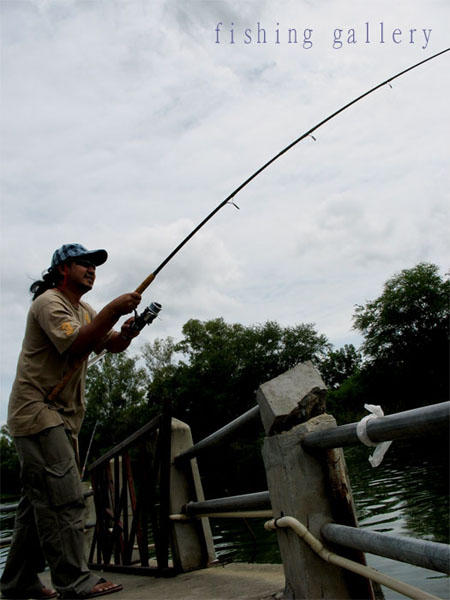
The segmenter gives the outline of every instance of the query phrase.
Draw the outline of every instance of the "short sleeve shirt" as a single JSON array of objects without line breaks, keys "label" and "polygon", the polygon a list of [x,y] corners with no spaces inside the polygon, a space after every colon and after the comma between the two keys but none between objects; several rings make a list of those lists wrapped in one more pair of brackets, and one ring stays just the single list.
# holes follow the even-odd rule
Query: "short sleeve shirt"
[{"label": "short sleeve shirt", "polygon": [[44,429],[62,424],[77,437],[84,415],[84,387],[87,367],[86,362],[74,373],[56,399],[49,404],[46,400],[47,396],[73,366],[74,360],[67,351],[77,336],[80,328],[92,320],[96,313],[87,303],[80,301],[78,305],[73,305],[64,294],[55,288],[45,292],[32,302],[28,315],[25,334],[8,408],[8,424],[11,435],[16,436],[32,435]]}]

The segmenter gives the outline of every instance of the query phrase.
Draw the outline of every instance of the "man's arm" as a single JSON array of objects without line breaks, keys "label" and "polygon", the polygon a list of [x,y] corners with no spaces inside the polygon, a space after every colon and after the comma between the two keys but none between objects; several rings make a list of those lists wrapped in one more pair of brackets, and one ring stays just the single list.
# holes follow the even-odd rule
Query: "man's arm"
[{"label": "man's arm", "polygon": [[[81,358],[99,346],[100,341],[108,334],[120,317],[133,311],[139,304],[141,300],[140,294],[136,292],[132,292],[120,296],[105,306],[94,318],[91,322],[81,327],[76,338],[71,345],[68,351],[71,355],[77,358]],[[119,352],[125,349],[129,344],[133,335],[126,333],[127,327],[121,334],[114,332],[106,344],[109,351],[112,344],[111,352]],[[129,338],[125,340],[125,335]],[[124,330],[125,323],[122,329]],[[124,337],[121,338],[122,333]]]},{"label": "man's arm", "polygon": [[134,317],[132,317],[124,322],[121,328],[120,333],[116,331],[112,332],[112,335],[109,337],[103,347],[110,352],[115,353],[121,352],[127,348],[130,344],[132,339],[139,335],[140,331],[131,330],[130,326],[134,320]]}]

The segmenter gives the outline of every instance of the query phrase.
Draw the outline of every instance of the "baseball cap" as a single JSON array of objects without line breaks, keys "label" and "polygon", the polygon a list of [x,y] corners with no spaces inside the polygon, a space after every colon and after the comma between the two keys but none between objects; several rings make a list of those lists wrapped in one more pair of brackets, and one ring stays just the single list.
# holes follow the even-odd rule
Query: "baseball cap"
[{"label": "baseball cap", "polygon": [[83,245],[76,243],[66,244],[55,251],[52,257],[51,265],[49,271],[53,269],[58,265],[70,259],[73,259],[81,257],[87,257],[97,266],[101,266],[107,259],[108,255],[105,249],[88,250]]}]

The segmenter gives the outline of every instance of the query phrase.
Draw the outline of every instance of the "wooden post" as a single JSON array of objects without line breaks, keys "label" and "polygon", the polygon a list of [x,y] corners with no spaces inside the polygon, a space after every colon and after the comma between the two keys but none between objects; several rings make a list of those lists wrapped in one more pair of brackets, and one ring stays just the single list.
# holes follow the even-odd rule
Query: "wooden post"
[{"label": "wooden post", "polygon": [[[264,442],[263,455],[274,517],[283,516],[292,516],[304,524],[314,536],[320,539],[320,530],[324,524],[335,520],[335,507],[330,487],[337,487],[336,477],[341,474],[341,488],[350,490],[348,481],[342,480],[345,470],[342,463],[343,455],[339,457],[340,463],[330,482],[330,457],[323,452],[310,453],[302,448],[301,440],[308,433],[337,426],[334,417],[324,414],[326,387],[317,370],[309,361],[260,386],[257,396],[267,437]],[[280,529],[277,533],[286,579],[285,597],[297,599],[322,598],[326,599],[373,598],[370,582],[358,576],[349,576],[348,572],[325,562],[314,553],[309,546],[290,529]],[[348,510],[354,510],[351,502],[344,503],[341,499],[339,510],[345,504]]]},{"label": "wooden post", "polygon": [[[191,501],[203,501],[204,497],[196,459],[194,458],[189,461],[183,461],[175,466],[174,458],[193,445],[191,431],[188,425],[174,418],[172,418],[171,457],[170,514],[181,514],[184,505]],[[215,559],[215,553],[209,519],[203,518],[191,521],[174,521],[173,526],[173,554],[174,566],[181,571],[186,571],[203,568]]]}]

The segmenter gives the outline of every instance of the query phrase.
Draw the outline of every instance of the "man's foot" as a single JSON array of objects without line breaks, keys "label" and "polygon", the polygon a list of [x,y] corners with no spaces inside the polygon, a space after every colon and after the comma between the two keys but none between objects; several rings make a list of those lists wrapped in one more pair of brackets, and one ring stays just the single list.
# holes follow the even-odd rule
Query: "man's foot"
[{"label": "man's foot", "polygon": [[120,591],[124,588],[121,584],[115,584],[108,581],[102,580],[97,584],[96,584],[88,594],[81,597],[84,599],[92,598],[109,594]]}]

